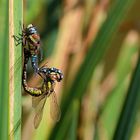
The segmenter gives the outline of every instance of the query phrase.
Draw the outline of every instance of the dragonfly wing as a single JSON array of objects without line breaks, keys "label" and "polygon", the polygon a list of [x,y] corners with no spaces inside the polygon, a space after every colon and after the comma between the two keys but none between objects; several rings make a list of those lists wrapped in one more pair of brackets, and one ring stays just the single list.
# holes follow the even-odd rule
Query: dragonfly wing
[{"label": "dragonfly wing", "polygon": [[58,122],[60,120],[61,114],[60,108],[57,102],[57,98],[55,92],[53,91],[50,95],[49,99],[50,97],[50,114],[52,119],[56,122]]},{"label": "dragonfly wing", "polygon": [[21,69],[22,57],[21,55],[14,63],[13,65],[10,65],[9,73],[10,71],[12,74],[11,76],[10,74],[9,80],[10,78],[10,82],[13,78],[13,77],[15,74],[16,73],[20,70],[21,70],[20,67]]},{"label": "dragonfly wing", "polygon": [[44,94],[41,95],[37,97],[33,96],[32,97],[32,107],[34,108],[38,107],[37,106],[40,102],[45,96]]},{"label": "dragonfly wing", "polygon": [[21,123],[21,119],[19,119],[16,123],[13,129],[10,131],[9,136],[10,139],[14,139],[12,138],[14,137],[16,132],[17,132],[19,127],[20,127]]},{"label": "dragonfly wing", "polygon": [[[35,103],[37,104],[34,104],[35,110],[35,114],[36,112],[34,119],[34,127],[37,128],[38,128],[39,125],[42,119],[44,106],[46,101],[47,96],[43,96],[45,97],[41,99],[40,97],[40,100],[37,101],[40,101]],[[39,97],[34,97],[37,98]]]}]

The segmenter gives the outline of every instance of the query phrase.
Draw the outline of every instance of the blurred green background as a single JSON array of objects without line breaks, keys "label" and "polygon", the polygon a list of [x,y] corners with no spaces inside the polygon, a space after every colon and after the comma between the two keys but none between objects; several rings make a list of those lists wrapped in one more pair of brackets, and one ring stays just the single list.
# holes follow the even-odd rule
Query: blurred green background
[{"label": "blurred green background", "polygon": [[[23,0],[23,11],[21,11],[22,3],[17,4],[15,0],[15,5],[19,7],[20,14],[23,13],[23,22],[25,26],[31,23],[36,26],[39,33],[40,33],[43,52],[43,59],[40,63],[41,67],[45,62],[50,67],[55,67],[61,69],[64,74],[64,79],[56,85],[55,89],[61,110],[61,119],[56,125],[50,116],[50,111],[51,107],[48,98],[44,110],[43,118],[39,127],[36,131],[33,126],[34,112],[32,105],[32,97],[22,90],[22,103],[16,104],[15,106],[22,109],[21,121],[15,117],[16,122],[17,122],[14,129],[15,139],[20,139],[20,133],[17,134],[19,124],[21,123],[21,139],[24,140],[140,140],[140,72],[139,42],[140,32],[140,0],[119,0],[115,1],[111,0],[32,0]],[[41,80],[38,76],[33,74],[33,71],[29,63],[28,76],[28,82],[30,86],[37,87],[41,84]],[[11,108],[8,102],[4,102],[0,99],[0,124],[3,123],[2,115],[4,114],[3,107],[7,103],[7,108]],[[20,99],[19,93],[15,92],[15,96],[16,100]],[[21,67],[21,59],[19,56],[19,64],[15,64],[18,68]],[[1,88],[0,98],[4,99]],[[1,27],[4,23],[1,17],[0,18]],[[0,134],[3,134],[3,130],[0,126]],[[6,85],[6,82],[1,82],[0,85]],[[21,55],[21,51],[17,52],[14,53]],[[16,82],[21,82],[19,77]],[[22,21],[22,15],[18,19]],[[16,19],[16,27],[19,26]],[[4,45],[0,49],[4,51]],[[8,56],[6,60],[8,66]],[[7,37],[6,39],[1,41],[6,42]],[[15,34],[19,34],[17,30]],[[1,52],[0,56],[3,60]],[[17,88],[21,88],[19,84]],[[5,19],[8,24],[8,19]],[[1,37],[4,34],[0,33]],[[8,47],[5,52],[8,52]],[[3,64],[2,59],[0,64]],[[4,70],[1,69],[2,74]],[[6,101],[8,99],[8,92]],[[5,139],[2,135],[1,138]],[[7,92],[5,91],[5,97]],[[9,98],[10,103],[11,98]]]}]

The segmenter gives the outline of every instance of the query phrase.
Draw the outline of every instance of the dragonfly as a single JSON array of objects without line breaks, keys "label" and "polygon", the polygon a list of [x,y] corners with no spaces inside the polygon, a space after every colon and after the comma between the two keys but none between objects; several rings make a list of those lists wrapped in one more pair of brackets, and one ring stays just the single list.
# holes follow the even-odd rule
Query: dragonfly
[{"label": "dragonfly", "polygon": [[39,55],[40,57],[40,62],[42,59],[43,54],[42,52],[40,40],[40,36],[35,26],[32,25],[34,24],[29,24],[25,29],[24,24],[22,30],[22,34],[19,33],[19,36],[15,35],[13,35],[15,41],[15,45],[18,46],[20,44],[22,44],[24,51],[24,55],[28,55],[29,56],[31,60],[32,66],[36,74],[38,71],[38,65]]},{"label": "dragonfly", "polygon": [[24,60],[23,72],[22,81],[24,89],[24,90],[32,96],[32,106],[35,110],[34,125],[35,129],[37,129],[42,119],[44,106],[45,106],[46,100],[49,96],[50,100],[50,113],[51,117],[55,122],[59,121],[60,117],[61,117],[61,113],[60,108],[57,102],[57,99],[56,94],[54,89],[55,87],[56,82],[60,82],[63,78],[63,74],[62,73],[59,69],[55,68],[49,68],[45,65],[40,68],[38,74],[43,78],[43,82],[41,86],[42,87],[37,88],[33,87],[30,87],[27,82],[27,65],[29,58],[27,57],[25,57]]}]

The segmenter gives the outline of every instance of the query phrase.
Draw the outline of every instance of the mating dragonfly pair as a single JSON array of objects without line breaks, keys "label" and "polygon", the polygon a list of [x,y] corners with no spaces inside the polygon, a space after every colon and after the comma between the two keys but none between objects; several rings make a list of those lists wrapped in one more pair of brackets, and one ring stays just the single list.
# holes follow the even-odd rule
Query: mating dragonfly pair
[{"label": "mating dragonfly pair", "polygon": [[[40,42],[40,37],[37,31],[36,27],[35,27],[31,24],[29,24],[25,29],[23,26],[22,32],[23,33],[18,35],[20,36],[13,35],[14,38],[16,42],[16,46],[22,43],[23,48],[24,52],[24,61],[22,78],[22,82],[24,90],[32,96],[32,106],[35,108],[36,112],[34,119],[34,126],[36,129],[39,125],[42,118],[43,112],[43,110],[47,97],[50,97],[50,114],[53,120],[55,121],[59,121],[61,114],[57,101],[54,88],[56,83],[56,82],[60,82],[63,78],[63,74],[62,74],[61,70],[60,70],[56,68],[50,68],[45,65],[39,68],[38,65],[38,61],[42,59],[42,52]],[[43,80],[41,87],[37,88],[34,87],[30,87],[27,82],[27,64],[30,58],[32,65],[32,66],[35,73],[39,74]]]}]

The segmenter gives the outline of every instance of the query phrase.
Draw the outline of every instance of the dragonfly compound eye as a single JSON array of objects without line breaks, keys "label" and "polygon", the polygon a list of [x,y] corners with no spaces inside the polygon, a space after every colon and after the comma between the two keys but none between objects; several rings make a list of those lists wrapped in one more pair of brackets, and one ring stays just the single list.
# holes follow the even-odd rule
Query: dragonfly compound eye
[{"label": "dragonfly compound eye", "polygon": [[25,31],[27,35],[37,34],[37,31],[35,27],[31,24],[29,24],[26,29],[26,31]]},{"label": "dragonfly compound eye", "polygon": [[29,28],[33,27],[33,24],[30,24],[26,27]]},{"label": "dragonfly compound eye", "polygon": [[29,33],[32,34],[36,34],[37,33],[37,29],[36,31],[35,27],[31,27],[33,28],[29,28]]}]

